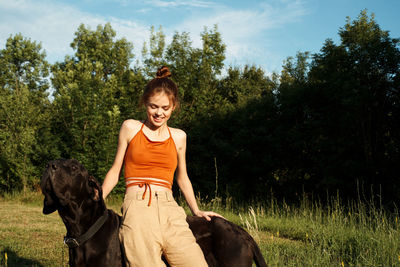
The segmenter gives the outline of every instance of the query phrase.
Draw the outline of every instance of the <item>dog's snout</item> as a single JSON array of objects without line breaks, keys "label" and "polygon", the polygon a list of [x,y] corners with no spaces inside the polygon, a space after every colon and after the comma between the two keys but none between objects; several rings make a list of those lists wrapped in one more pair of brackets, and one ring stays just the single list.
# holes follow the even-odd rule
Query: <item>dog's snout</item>
[{"label": "dog's snout", "polygon": [[56,163],[52,163],[51,166],[51,167],[53,170],[57,170],[58,167]]},{"label": "dog's snout", "polygon": [[58,163],[57,161],[50,161],[46,166],[46,167],[48,170],[52,170],[54,171],[58,169],[59,168]]}]

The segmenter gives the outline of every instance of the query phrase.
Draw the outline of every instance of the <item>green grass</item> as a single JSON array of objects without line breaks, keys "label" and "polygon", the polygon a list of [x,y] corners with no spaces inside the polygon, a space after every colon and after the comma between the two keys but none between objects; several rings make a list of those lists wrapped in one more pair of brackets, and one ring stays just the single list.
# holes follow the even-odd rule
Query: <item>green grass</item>
[{"label": "green grass", "polygon": [[[397,212],[390,214],[371,204],[365,204],[361,202],[344,205],[337,198],[332,200],[330,204],[326,206],[303,199],[298,205],[277,204],[275,200],[265,204],[257,203],[251,207],[234,207],[229,200],[227,205],[222,205],[220,199],[214,199],[210,201],[199,201],[202,209],[217,211],[228,219],[244,227],[257,241],[267,262],[271,266],[400,266],[400,245],[399,216]],[[42,215],[42,204],[43,198],[39,192],[30,192],[23,194],[6,195],[0,199],[0,266],[68,266],[68,249],[62,244],[65,228],[57,213]],[[122,198],[112,198],[106,204],[119,213]]]},{"label": "green grass", "polygon": [[0,214],[2,214],[0,222],[0,251],[1,255],[0,266],[67,266],[68,258],[67,249],[62,245],[63,236],[65,233],[65,228],[57,213],[46,216],[42,215],[42,208],[38,205],[35,206],[30,203],[15,201],[0,201]]}]

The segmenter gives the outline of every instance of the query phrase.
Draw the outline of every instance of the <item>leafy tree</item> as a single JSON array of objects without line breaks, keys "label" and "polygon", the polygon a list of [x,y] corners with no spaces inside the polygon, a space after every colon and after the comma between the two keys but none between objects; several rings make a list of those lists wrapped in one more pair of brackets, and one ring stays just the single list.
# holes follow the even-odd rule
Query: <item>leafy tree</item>
[{"label": "leafy tree", "polygon": [[298,52],[295,58],[289,56],[284,62],[279,80],[279,85],[276,91],[276,103],[278,110],[278,119],[274,129],[280,149],[276,151],[275,155],[278,159],[272,174],[277,184],[274,190],[280,195],[290,199],[302,193],[302,190],[314,189],[313,184],[309,189],[310,180],[315,174],[314,164],[311,157],[313,149],[312,140],[317,129],[314,128],[314,115],[312,110],[309,105],[310,101],[317,98],[310,89],[308,83],[308,73],[310,65],[310,57],[308,52]]},{"label": "leafy tree", "polygon": [[150,30],[150,34],[149,47],[148,47],[146,42],[144,42],[142,50],[142,54],[144,66],[144,71],[149,78],[154,78],[155,75],[153,75],[157,69],[166,64],[165,55],[165,35],[162,30],[161,25],[156,33],[153,25]]},{"label": "leafy tree", "polygon": [[[19,34],[7,38],[6,48],[0,51],[0,87],[1,92],[0,97],[0,141],[1,145],[0,158],[0,191],[8,191],[19,189],[27,190],[27,188],[37,184],[41,166],[34,166],[34,160],[39,161],[47,157],[42,153],[36,151],[36,147],[50,148],[51,144],[40,144],[42,130],[48,117],[47,109],[49,104],[46,91],[49,87],[47,78],[49,73],[49,65],[45,59],[45,54],[41,49],[41,45],[26,38]],[[53,150],[56,155],[58,153]]]},{"label": "leafy tree", "polygon": [[298,52],[296,55],[296,63],[293,57],[289,57],[284,61],[283,68],[281,72],[280,80],[281,84],[286,85],[291,85],[295,83],[299,84],[303,84],[307,82],[307,77],[309,70],[310,65],[309,60],[309,52]]},{"label": "leafy tree", "polygon": [[197,114],[210,117],[218,108],[219,104],[221,101],[217,88],[217,77],[221,72],[224,65],[223,62],[225,58],[225,44],[223,44],[221,36],[216,25],[212,30],[205,29],[201,34],[202,42],[202,49],[194,51],[195,57],[199,59],[198,67],[194,79],[194,83],[191,88],[187,88],[186,91],[190,90],[192,96],[192,100],[189,111],[193,114]]},{"label": "leafy tree", "polygon": [[[260,68],[245,66],[244,69],[234,68],[229,69],[228,76],[220,80],[217,87],[220,99],[223,100],[212,115],[201,117],[192,121],[189,133],[190,141],[188,145],[188,158],[195,158],[188,165],[194,179],[204,192],[215,192],[216,183],[220,185],[218,194],[225,196],[230,194],[234,196],[237,201],[259,196],[265,196],[267,185],[271,180],[270,172],[274,163],[273,156],[276,151],[275,146],[277,142],[272,141],[274,133],[273,126],[277,114],[273,92],[276,85],[264,73]],[[218,171],[218,181],[214,180]]]},{"label": "leafy tree", "polygon": [[168,62],[168,66],[170,66],[174,81],[177,83],[179,90],[179,95],[183,103],[191,103],[192,99],[190,91],[196,79],[198,67],[199,57],[199,53],[196,49],[192,47],[192,42],[190,38],[189,33],[185,32],[179,33],[175,32],[171,42],[168,46],[165,55],[166,61]]},{"label": "leafy tree", "polygon": [[335,45],[331,40],[327,40],[320,53],[315,55],[313,65],[309,75],[314,92],[319,95],[319,104],[315,100],[312,107],[319,118],[319,124],[321,131],[319,136],[321,153],[320,168],[325,170],[323,184],[338,185],[342,188],[349,190],[355,186],[357,180],[366,186],[373,184],[377,185],[381,184],[389,199],[398,194],[399,188],[394,179],[399,170],[396,163],[399,158],[399,104],[398,100],[399,90],[400,52],[398,46],[399,41],[389,37],[389,33],[380,29],[373,16],[369,17],[365,9],[356,20],[352,21],[348,18],[346,25],[340,29],[341,45]]},{"label": "leafy tree", "polygon": [[254,66],[245,65],[242,71],[239,67],[230,67],[228,70],[228,74],[226,78],[221,79],[218,85],[218,90],[219,94],[236,108],[246,105],[249,100],[259,99],[265,94],[270,92],[275,85],[269,78],[267,78],[263,70]]},{"label": "leafy tree", "polygon": [[81,24],[75,34],[75,38],[71,45],[75,52],[74,56],[66,56],[64,62],[56,63],[52,69],[53,76],[52,80],[54,88],[54,110],[53,131],[59,135],[62,155],[67,158],[78,158],[97,178],[102,179],[112,163],[115,152],[119,127],[128,114],[138,112],[135,107],[137,103],[137,96],[143,88],[136,88],[142,84],[142,77],[130,69],[129,65],[133,57],[131,44],[124,39],[115,40],[115,32],[108,23],[103,28],[100,24],[94,32]]}]

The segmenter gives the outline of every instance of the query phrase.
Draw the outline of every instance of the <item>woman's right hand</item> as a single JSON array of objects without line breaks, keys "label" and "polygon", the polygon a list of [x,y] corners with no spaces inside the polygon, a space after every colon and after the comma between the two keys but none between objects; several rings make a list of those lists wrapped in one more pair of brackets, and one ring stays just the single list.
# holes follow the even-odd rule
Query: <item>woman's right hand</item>
[{"label": "woman's right hand", "polygon": [[215,212],[209,211],[202,211],[201,210],[197,211],[194,215],[199,217],[203,217],[208,221],[210,221],[212,216],[213,216],[219,217],[225,219],[223,216]]}]

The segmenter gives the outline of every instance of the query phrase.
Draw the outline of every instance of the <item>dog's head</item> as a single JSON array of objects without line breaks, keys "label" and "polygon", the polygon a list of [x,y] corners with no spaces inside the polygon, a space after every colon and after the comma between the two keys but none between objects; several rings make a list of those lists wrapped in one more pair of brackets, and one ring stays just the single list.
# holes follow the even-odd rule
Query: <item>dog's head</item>
[{"label": "dog's head", "polygon": [[101,186],[97,180],[87,172],[84,166],[74,159],[62,159],[49,162],[42,176],[41,185],[42,192],[45,196],[44,201],[43,214],[49,214],[63,207],[70,205],[77,207],[80,207],[83,203],[90,202],[95,202],[102,201],[102,193]]}]

